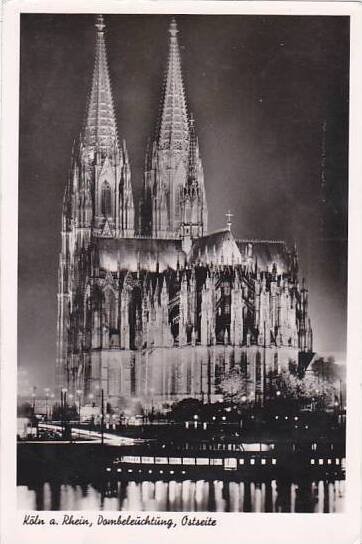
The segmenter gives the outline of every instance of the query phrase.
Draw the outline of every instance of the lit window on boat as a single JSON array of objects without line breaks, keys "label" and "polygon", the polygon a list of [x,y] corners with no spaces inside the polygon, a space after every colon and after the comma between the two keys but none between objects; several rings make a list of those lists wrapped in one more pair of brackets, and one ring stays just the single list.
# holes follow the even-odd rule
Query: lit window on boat
[{"label": "lit window on boat", "polygon": [[155,464],[167,464],[168,462],[168,461],[167,457],[155,457]]},{"label": "lit window on boat", "polygon": [[261,459],[261,464],[264,465],[266,464],[266,459],[262,458],[264,459]]},{"label": "lit window on boat", "polygon": [[272,464],[275,465],[277,461],[276,460],[274,457],[272,460]]},{"label": "lit window on boat", "polygon": [[242,465],[244,464],[244,459],[239,459],[239,464]]},{"label": "lit window on boat", "polygon": [[196,460],[196,464],[199,465],[209,465],[209,459],[207,458],[197,458]]},{"label": "lit window on boat", "polygon": [[109,472],[112,470],[110,469],[112,468],[108,467],[105,469]]},{"label": "lit window on boat", "polygon": [[117,468],[117,472],[122,472],[122,469],[121,468]]},{"label": "lit window on boat", "polygon": [[346,463],[346,459],[344,458],[342,458],[341,465],[343,469],[345,469]]},{"label": "lit window on boat", "polygon": [[216,458],[215,460],[215,457],[212,461],[212,464],[215,465],[220,466],[221,464],[221,467],[223,463],[222,459]]},{"label": "lit window on boat", "polygon": [[340,464],[340,462],[339,458],[336,458],[335,460],[335,464],[338,465]]},{"label": "lit window on boat", "polygon": [[255,464],[255,459],[250,459],[250,464],[253,465]]},{"label": "lit window on boat", "polygon": [[269,444],[261,443],[244,443],[243,446],[244,451],[252,451],[250,452],[258,451],[256,452],[263,451],[267,451],[270,449],[270,445]]},{"label": "lit window on boat", "polygon": [[154,457],[144,456],[142,457],[141,458],[141,463],[146,464],[153,464],[154,462]]},{"label": "lit window on boat", "polygon": [[136,456],[123,456],[123,461],[126,463],[140,463],[140,457]]},{"label": "lit window on boat", "polygon": [[226,470],[227,469],[236,469],[237,467],[237,459],[235,458],[225,458],[224,462]]},{"label": "lit window on boat", "polygon": [[195,465],[195,459],[193,458],[185,458],[184,456],[183,460],[183,464],[186,465]]},{"label": "lit window on boat", "polygon": [[324,462],[323,459],[319,459],[319,465],[323,465]]},{"label": "lit window on boat", "polygon": [[128,469],[128,472],[131,473],[133,472],[133,469]]},{"label": "lit window on boat", "polygon": [[314,465],[315,464],[315,460],[313,459],[311,459],[310,462],[311,465]]},{"label": "lit window on boat", "polygon": [[169,460],[169,464],[181,464],[182,462],[181,458],[176,458],[170,457]]},{"label": "lit window on boat", "polygon": [[327,462],[329,465],[333,462],[332,461],[331,459],[328,459]]}]

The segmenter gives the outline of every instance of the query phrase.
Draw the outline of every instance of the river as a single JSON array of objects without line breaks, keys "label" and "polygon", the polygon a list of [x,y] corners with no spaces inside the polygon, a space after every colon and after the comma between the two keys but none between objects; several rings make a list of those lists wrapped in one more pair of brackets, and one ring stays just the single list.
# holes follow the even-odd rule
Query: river
[{"label": "river", "polygon": [[113,481],[105,479],[97,482],[71,483],[62,483],[58,481],[49,481],[37,484],[19,485],[17,489],[18,508],[22,510],[99,510],[122,511],[188,511],[203,512],[293,512],[328,513],[343,512],[345,493],[345,480],[324,481],[290,482],[271,480],[263,482],[243,481],[200,480],[168,481]]}]

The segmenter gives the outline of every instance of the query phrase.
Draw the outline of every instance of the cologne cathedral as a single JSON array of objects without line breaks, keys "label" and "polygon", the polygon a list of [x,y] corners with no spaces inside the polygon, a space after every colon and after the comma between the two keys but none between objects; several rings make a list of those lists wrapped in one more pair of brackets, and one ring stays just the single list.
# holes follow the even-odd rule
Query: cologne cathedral
[{"label": "cologne cathedral", "polygon": [[119,137],[112,96],[105,41],[105,24],[102,16],[97,16],[95,26],[95,62],[83,129],[73,148],[71,164],[63,201],[58,293],[57,386],[99,402],[101,389],[107,403],[115,409],[136,398],[145,407],[166,408],[175,402],[190,396],[209,403],[220,399],[219,382],[231,369],[239,369],[245,378],[247,397],[253,402],[262,404],[266,376],[275,376],[292,365],[303,370],[312,358],[312,331],[308,313],[308,295],[306,287],[298,282],[298,261],[296,248],[289,250],[283,241],[239,240],[232,231],[231,214],[227,214],[227,227],[208,233],[208,210],[202,160],[193,116],[189,113],[183,79],[176,21],[172,19],[168,31],[169,51],[163,87],[159,120],[153,141],[146,152],[142,199],[136,207],[133,195],[130,164],[125,140]]}]

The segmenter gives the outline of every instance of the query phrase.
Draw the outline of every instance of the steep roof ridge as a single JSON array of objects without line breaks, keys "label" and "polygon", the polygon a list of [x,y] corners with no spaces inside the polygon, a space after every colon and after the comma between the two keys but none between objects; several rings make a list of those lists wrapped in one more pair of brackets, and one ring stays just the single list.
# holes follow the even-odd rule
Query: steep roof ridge
[{"label": "steep roof ridge", "polygon": [[239,239],[239,238],[234,240],[238,243],[275,243],[287,245],[287,243],[285,240],[271,239]]}]

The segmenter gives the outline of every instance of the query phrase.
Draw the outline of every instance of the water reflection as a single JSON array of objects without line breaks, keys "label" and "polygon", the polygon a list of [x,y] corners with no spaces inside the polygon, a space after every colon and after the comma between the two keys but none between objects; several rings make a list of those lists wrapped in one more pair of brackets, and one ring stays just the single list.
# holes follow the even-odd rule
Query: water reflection
[{"label": "water reflection", "polygon": [[63,484],[55,481],[34,485],[18,485],[18,508],[24,510],[83,510],[168,511],[249,512],[292,512],[334,513],[342,512],[345,494],[345,484],[344,480],[295,483],[272,480],[265,482],[224,482],[220,480],[207,481],[203,480],[165,481],[160,480],[155,482],[149,481],[138,482],[134,481],[105,481],[101,483]]}]

